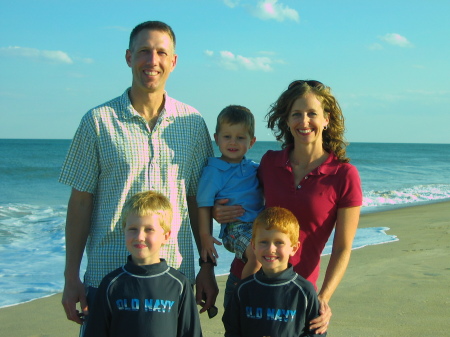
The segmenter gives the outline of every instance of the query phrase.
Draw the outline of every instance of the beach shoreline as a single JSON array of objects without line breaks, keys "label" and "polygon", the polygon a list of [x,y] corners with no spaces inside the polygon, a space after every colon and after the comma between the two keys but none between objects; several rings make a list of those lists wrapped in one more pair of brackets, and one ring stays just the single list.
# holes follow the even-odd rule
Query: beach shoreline
[{"label": "beach shoreline", "polygon": [[[360,228],[375,227],[389,227],[388,234],[397,236],[399,241],[378,245],[367,246],[353,251],[351,261],[345,276],[330,302],[333,314],[329,329],[329,336],[363,336],[367,337],[400,336],[421,336],[425,335],[442,336],[448,335],[450,324],[447,319],[450,315],[450,289],[448,285],[450,278],[450,266],[448,259],[450,248],[450,200],[422,205],[412,206],[361,215]],[[66,319],[61,303],[61,293],[23,303],[0,308],[0,336],[16,337],[54,337],[78,335],[78,326]],[[217,277],[220,293],[216,304],[219,308],[219,315],[209,321],[206,315],[200,315],[204,337],[217,336],[224,334],[221,318],[223,311],[223,298],[226,276]],[[329,256],[323,256],[321,274],[318,284],[322,282]]]}]

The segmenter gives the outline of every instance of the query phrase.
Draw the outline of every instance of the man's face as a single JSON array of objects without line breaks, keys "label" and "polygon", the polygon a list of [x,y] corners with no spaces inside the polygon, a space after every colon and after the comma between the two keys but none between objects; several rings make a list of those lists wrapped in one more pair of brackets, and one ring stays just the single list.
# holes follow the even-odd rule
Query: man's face
[{"label": "man's face", "polygon": [[174,52],[173,42],[168,34],[160,31],[144,29],[134,39],[131,49],[127,50],[126,55],[126,59],[128,66],[132,69],[133,79],[133,89],[137,89],[147,93],[163,93],[166,81],[176,65],[177,60],[177,56]]}]

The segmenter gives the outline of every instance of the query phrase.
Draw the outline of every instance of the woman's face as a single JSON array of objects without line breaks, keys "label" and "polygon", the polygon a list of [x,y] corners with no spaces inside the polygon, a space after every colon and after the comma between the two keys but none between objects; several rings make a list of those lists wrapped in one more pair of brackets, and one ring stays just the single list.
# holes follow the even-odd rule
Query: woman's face
[{"label": "woman's face", "polygon": [[322,134],[324,127],[328,125],[329,120],[326,116],[321,103],[314,94],[308,93],[303,96],[296,99],[288,115],[287,124],[296,144],[310,144],[317,143],[318,145],[322,145]]}]

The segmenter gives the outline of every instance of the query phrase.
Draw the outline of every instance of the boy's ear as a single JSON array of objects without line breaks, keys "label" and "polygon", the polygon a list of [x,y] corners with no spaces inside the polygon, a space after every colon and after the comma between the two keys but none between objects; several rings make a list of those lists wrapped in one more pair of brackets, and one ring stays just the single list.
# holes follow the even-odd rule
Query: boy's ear
[{"label": "boy's ear", "polygon": [[298,241],[295,245],[291,246],[293,247],[292,253],[291,251],[290,256],[294,256],[296,252],[297,252],[300,247],[300,241]]},{"label": "boy's ear", "polygon": [[171,231],[166,231],[168,232],[164,233],[164,239],[165,237],[164,243],[168,243],[167,242],[170,237],[171,233]]},{"label": "boy's ear", "polygon": [[214,139],[217,146],[218,144],[217,145],[218,142],[218,136],[215,132],[214,134]]},{"label": "boy's ear", "polygon": [[255,243],[253,239],[253,237],[250,242],[251,244],[251,246],[254,252],[255,249]]},{"label": "boy's ear", "polygon": [[252,137],[254,138],[250,141],[250,144],[249,149],[253,147],[252,146],[255,144],[256,140],[256,137]]}]

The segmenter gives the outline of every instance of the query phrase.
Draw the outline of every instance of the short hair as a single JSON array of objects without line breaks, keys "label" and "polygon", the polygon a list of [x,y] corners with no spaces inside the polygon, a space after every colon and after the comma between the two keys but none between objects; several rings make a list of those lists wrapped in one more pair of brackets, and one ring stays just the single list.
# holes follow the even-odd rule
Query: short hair
[{"label": "short hair", "polygon": [[297,219],[292,212],[287,209],[280,207],[269,207],[260,212],[256,218],[253,223],[252,232],[252,239],[254,240],[258,229],[272,230],[276,230],[288,235],[292,245],[295,245],[299,240],[300,225]]},{"label": "short hair", "polygon": [[171,230],[172,217],[173,215],[172,206],[168,198],[159,192],[153,191],[146,191],[134,195],[124,204],[121,215],[122,219],[122,228],[125,229],[128,216],[132,214],[139,216],[145,216],[155,214],[159,216],[160,224],[164,231],[166,233]]},{"label": "short hair", "polygon": [[173,48],[175,52],[176,43],[176,39],[175,34],[170,26],[163,22],[159,21],[147,21],[138,25],[134,28],[130,34],[129,43],[129,49],[132,50],[133,44],[136,37],[141,31],[146,29],[149,30],[153,30],[163,32],[169,35],[173,43]]},{"label": "short hair", "polygon": [[325,115],[329,120],[326,131],[323,132],[323,147],[325,151],[334,153],[337,157],[339,161],[345,163],[351,161],[346,155],[346,146],[349,144],[345,141],[344,134],[345,130],[344,117],[338,101],[331,92],[331,88],[317,81],[293,81],[288,87],[271,106],[269,111],[266,116],[267,125],[274,133],[277,141],[283,141],[282,148],[285,148],[294,143],[294,139],[288,128],[287,123],[292,106],[296,100],[310,93],[315,95],[317,99],[321,102]]},{"label": "short hair", "polygon": [[240,124],[244,124],[251,138],[255,137],[254,136],[255,130],[255,120],[253,115],[249,109],[243,106],[237,105],[229,105],[220,112],[217,118],[216,131],[217,134],[220,130],[221,125],[226,123],[231,125]]}]

